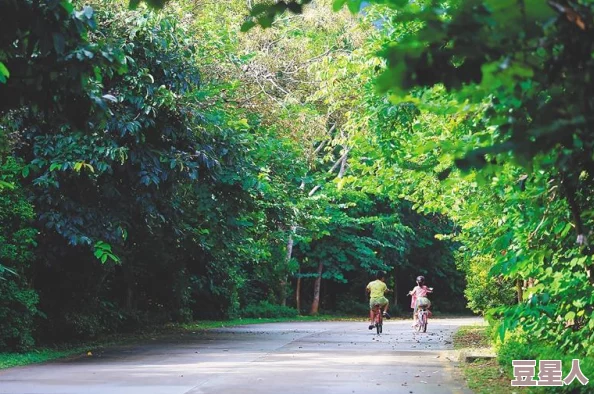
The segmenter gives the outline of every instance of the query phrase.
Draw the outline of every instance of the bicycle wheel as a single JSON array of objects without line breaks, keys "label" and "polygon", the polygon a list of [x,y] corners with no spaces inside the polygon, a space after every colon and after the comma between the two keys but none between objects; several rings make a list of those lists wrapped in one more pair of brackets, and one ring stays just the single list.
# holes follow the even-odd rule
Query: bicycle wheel
[{"label": "bicycle wheel", "polygon": [[382,333],[383,323],[382,321],[381,310],[376,317],[376,325],[375,323],[377,333],[378,335]]},{"label": "bicycle wheel", "polygon": [[375,328],[378,334],[378,335],[382,333],[383,329],[383,325],[384,326],[381,320],[376,323],[375,324]]},{"label": "bicycle wheel", "polygon": [[419,329],[422,330],[424,331],[422,332],[427,332],[427,315],[428,314],[424,313],[423,314],[421,317],[420,315],[421,319],[419,326]]}]

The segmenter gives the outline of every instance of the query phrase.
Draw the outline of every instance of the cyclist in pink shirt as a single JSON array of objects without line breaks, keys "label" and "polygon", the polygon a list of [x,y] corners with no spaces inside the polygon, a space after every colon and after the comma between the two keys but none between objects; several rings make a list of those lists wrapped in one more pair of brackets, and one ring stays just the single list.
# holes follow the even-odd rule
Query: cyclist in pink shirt
[{"label": "cyclist in pink shirt", "polygon": [[433,288],[430,288],[425,285],[425,278],[422,276],[418,276],[416,279],[417,285],[407,294],[412,296],[411,304],[411,308],[413,308],[413,327],[416,323],[417,317],[417,310],[419,305],[426,305],[428,308],[431,304],[426,295],[433,291]]}]

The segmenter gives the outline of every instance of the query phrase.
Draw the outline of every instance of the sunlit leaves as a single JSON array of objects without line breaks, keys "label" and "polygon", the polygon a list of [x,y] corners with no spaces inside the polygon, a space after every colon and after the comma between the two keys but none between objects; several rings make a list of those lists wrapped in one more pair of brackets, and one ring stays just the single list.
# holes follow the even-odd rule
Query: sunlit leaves
[{"label": "sunlit leaves", "polygon": [[4,63],[0,62],[0,83],[6,83],[7,79],[10,77],[10,73]]},{"label": "sunlit leaves", "polygon": [[286,12],[289,12],[299,14],[303,12],[303,7],[312,2],[312,0],[290,0],[288,1],[283,1],[270,4],[265,3],[255,4],[250,10],[249,15],[249,19],[244,22],[241,27],[241,31],[245,32],[257,25],[261,26],[263,28],[267,28],[271,27],[276,18]]},{"label": "sunlit leaves", "polygon": [[129,0],[129,8],[131,9],[135,9],[142,3],[140,2],[144,2],[150,7],[152,7],[156,9],[160,9],[164,7],[166,3],[171,0]]},{"label": "sunlit leaves", "polygon": [[98,241],[94,246],[94,256],[98,259],[105,264],[108,259],[116,263],[120,263],[119,257],[113,254],[112,250],[111,245],[101,241]]},{"label": "sunlit leaves", "polygon": [[[407,26],[405,19],[421,22],[422,29],[402,34],[382,38],[384,49],[380,53],[388,65],[377,80],[380,90],[392,92],[389,103],[369,92],[366,99],[369,110],[379,115],[368,118],[384,157],[375,162],[392,164],[390,168],[378,164],[371,168],[385,185],[399,179],[398,196],[415,201],[416,209],[447,213],[461,228],[455,239],[464,242],[458,261],[468,275],[467,293],[472,309],[479,310],[514,302],[516,280],[538,282],[523,293],[526,303],[506,311],[502,331],[515,328],[520,320],[535,327],[539,334],[564,348],[585,352],[588,346],[582,331],[570,334],[554,322],[560,315],[577,327],[592,318],[585,306],[593,299],[587,271],[591,268],[590,249],[575,244],[576,213],[592,227],[590,194],[593,186],[589,176],[593,159],[585,154],[584,146],[592,147],[592,135],[586,129],[589,122],[582,106],[566,95],[568,91],[585,93],[582,73],[591,74],[591,40],[578,39],[582,29],[579,22],[570,27],[567,20],[555,20],[554,10],[537,2],[525,2],[523,10],[514,2],[461,1],[455,8],[429,16],[425,12],[438,6],[425,2],[426,7],[404,10],[393,18],[400,27]],[[569,46],[579,49],[563,61],[558,56]],[[415,116],[408,116],[405,104],[417,109]],[[568,310],[568,299],[579,300],[574,309]],[[570,288],[582,288],[579,295],[569,296]],[[371,191],[375,189],[374,182],[365,181]],[[592,12],[585,8],[580,10],[582,16]],[[543,311],[549,319],[541,318]],[[571,335],[575,342],[566,340]]]}]

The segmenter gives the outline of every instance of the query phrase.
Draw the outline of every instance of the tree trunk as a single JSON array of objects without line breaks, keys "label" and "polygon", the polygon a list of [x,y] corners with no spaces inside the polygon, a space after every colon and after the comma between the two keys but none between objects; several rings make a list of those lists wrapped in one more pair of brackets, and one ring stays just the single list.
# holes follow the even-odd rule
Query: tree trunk
[{"label": "tree trunk", "polygon": [[518,304],[521,304],[523,301],[523,282],[521,279],[517,279],[516,284],[517,296],[518,300]]},{"label": "tree trunk", "polygon": [[[300,296],[301,290],[301,283],[302,279],[300,275],[298,276],[297,280],[295,297],[296,305],[296,310],[297,308],[299,314],[301,314],[301,300]],[[299,268],[299,274],[301,273],[301,270]]]},{"label": "tree trunk", "polygon": [[[312,303],[310,314],[315,315],[319,314],[319,308],[320,292],[321,282],[323,267],[323,262],[320,262],[318,266],[318,271],[316,279],[314,285],[314,297]],[[344,153],[341,157],[328,172],[330,173],[334,171],[340,164],[340,169],[337,178],[343,178],[346,171],[349,150],[350,149],[346,148]],[[310,191],[309,196],[311,196],[319,189],[319,185]]]},{"label": "tree trunk", "polygon": [[398,303],[398,293],[397,288],[398,290],[397,283],[397,270],[395,266],[394,271],[394,281],[393,294],[394,296],[393,303],[392,307],[395,307]]},{"label": "tree trunk", "polygon": [[127,285],[126,294],[125,308],[128,312],[132,311],[133,307],[133,292],[132,285],[130,284]]},{"label": "tree trunk", "polygon": [[124,302],[124,307],[127,312],[131,312],[134,308],[134,288],[135,278],[131,268],[130,264],[126,264],[122,266],[122,275],[125,282],[125,293],[123,294]]},{"label": "tree trunk", "polygon": [[344,175],[347,167],[347,161],[349,150],[347,149],[342,158],[339,172],[338,177],[339,178],[343,178]]},{"label": "tree trunk", "polygon": [[[347,167],[347,162],[348,154],[350,150],[346,149],[345,153],[337,160],[328,172],[328,173],[332,173],[338,168],[340,168],[337,176],[338,178],[342,178],[343,177]],[[321,185],[316,185],[308,194],[309,197],[313,196],[316,192],[318,190],[321,188]]]},{"label": "tree trunk", "polygon": [[281,305],[286,307],[287,295],[287,288],[289,269],[289,265],[292,255],[294,240],[293,236],[297,227],[294,223],[291,227],[287,244],[287,251],[283,276],[281,283]]},{"label": "tree trunk", "polygon": [[310,314],[314,315],[318,315],[319,311],[320,291],[322,274],[323,266],[323,262],[320,261],[319,265],[318,266],[318,271],[317,276],[314,283],[314,295],[312,304]]}]

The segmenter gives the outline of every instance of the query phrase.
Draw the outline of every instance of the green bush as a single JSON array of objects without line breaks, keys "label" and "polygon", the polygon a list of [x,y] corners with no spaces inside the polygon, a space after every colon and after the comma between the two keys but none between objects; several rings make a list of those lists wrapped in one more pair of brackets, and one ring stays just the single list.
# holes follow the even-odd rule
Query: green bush
[{"label": "green bush", "polygon": [[[336,305],[336,312],[346,315],[351,316],[368,316],[369,312],[369,307],[368,302],[361,302],[360,300],[353,297],[346,296],[339,299]],[[395,310],[392,306],[390,309],[393,314]]]},{"label": "green bush", "polygon": [[247,318],[267,318],[290,317],[295,317],[298,315],[298,311],[294,308],[279,305],[275,305],[271,304],[267,301],[262,301],[259,303],[246,306],[240,313],[242,317]]},{"label": "green bush", "polygon": [[20,351],[25,350],[33,345],[34,318],[38,313],[37,309],[38,297],[37,293],[30,288],[28,277],[30,264],[33,259],[32,251],[36,230],[29,226],[34,215],[32,206],[27,201],[16,179],[21,170],[21,166],[12,158],[0,162],[0,179],[5,184],[0,190],[0,349],[16,350]]},{"label": "green bush", "polygon": [[467,284],[464,293],[468,301],[468,308],[477,313],[483,313],[492,308],[498,307],[502,305],[512,305],[516,300],[516,292],[514,284],[512,281],[491,277],[488,272],[494,263],[492,259],[488,257],[481,256],[470,259],[461,259],[460,268],[466,272],[466,278]]},{"label": "green bush", "polygon": [[33,337],[34,321],[34,317],[37,313],[38,294],[33,290],[23,287],[18,277],[16,281],[11,279],[0,280],[0,314],[0,349],[4,349],[22,351],[26,350],[33,346],[35,342]]}]

